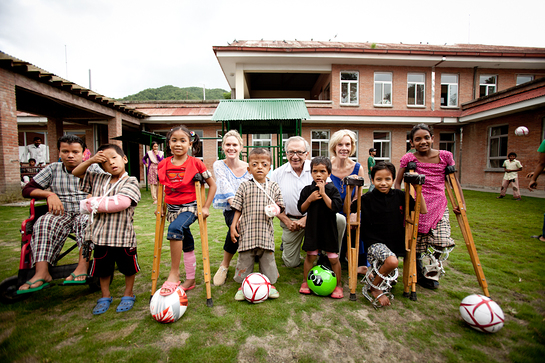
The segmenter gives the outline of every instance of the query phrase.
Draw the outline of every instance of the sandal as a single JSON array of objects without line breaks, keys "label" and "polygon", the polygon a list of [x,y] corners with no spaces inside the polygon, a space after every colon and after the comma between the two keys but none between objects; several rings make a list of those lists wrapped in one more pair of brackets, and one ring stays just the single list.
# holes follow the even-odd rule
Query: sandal
[{"label": "sandal", "polygon": [[337,286],[334,290],[332,294],[331,295],[332,298],[337,299],[342,299],[344,297],[343,290],[341,287]]},{"label": "sandal", "polygon": [[112,297],[108,297],[110,298],[101,298],[97,300],[97,304],[93,310],[92,314],[96,315],[99,315],[105,313],[109,308],[112,301]]},{"label": "sandal", "polygon": [[134,295],[132,296],[122,296],[120,304],[116,307],[116,312],[123,312],[128,311],[132,309],[135,301],[135,297]]},{"label": "sandal", "polygon": [[307,295],[311,294],[311,291],[309,287],[307,282],[303,282],[301,286],[299,292],[299,293]]},{"label": "sandal", "polygon": [[[22,285],[26,285],[25,284],[29,286],[29,288],[24,290],[17,290],[16,293],[17,295],[23,294],[30,293],[42,290],[42,289],[50,287],[50,283],[45,281],[45,279],[37,279],[34,281],[27,281]],[[42,282],[42,284],[36,287],[32,288],[31,286],[38,282]]]},{"label": "sandal", "polygon": [[197,285],[193,285],[191,286],[187,288],[186,288],[182,286],[181,287],[185,292],[186,290],[186,292],[195,288],[196,286]]},{"label": "sandal", "polygon": [[[65,280],[62,285],[78,285],[85,284],[87,283],[86,279],[87,281],[88,274],[84,273],[85,274],[80,274],[76,275],[76,274],[72,272],[70,275],[72,278],[72,280]],[[79,277],[83,277],[81,276],[85,276],[85,279],[81,280],[75,280]]]},{"label": "sandal", "polygon": [[[177,283],[166,281],[164,281],[166,282],[162,285],[160,293],[161,296],[167,296],[173,294],[179,285],[180,285],[181,281],[178,281]],[[167,291],[162,291],[162,290],[166,290]]]}]

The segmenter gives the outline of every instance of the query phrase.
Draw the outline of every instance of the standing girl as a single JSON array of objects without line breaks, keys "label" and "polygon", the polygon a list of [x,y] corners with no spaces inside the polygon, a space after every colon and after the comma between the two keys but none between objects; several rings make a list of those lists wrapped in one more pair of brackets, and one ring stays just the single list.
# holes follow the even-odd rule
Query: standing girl
[{"label": "standing girl", "polygon": [[164,159],[163,152],[159,150],[159,146],[157,142],[153,141],[151,145],[151,150],[147,152],[142,161],[147,168],[148,182],[150,186],[151,193],[153,200],[153,204],[157,204],[157,187],[158,181],[157,170],[158,164]]},{"label": "standing girl", "polygon": [[165,187],[165,203],[167,203],[167,219],[170,223],[168,230],[167,238],[170,242],[171,262],[171,269],[167,280],[162,286],[160,294],[164,296],[172,294],[180,284],[179,269],[182,252],[186,275],[186,279],[182,286],[185,291],[192,290],[195,286],[196,260],[194,250],[194,240],[189,227],[197,219],[197,207],[194,176],[200,172],[209,186],[208,196],[202,210],[203,218],[207,218],[209,214],[209,209],[216,191],[216,183],[202,161],[194,157],[188,155],[190,148],[194,154],[199,151],[200,147],[198,135],[188,130],[186,126],[182,125],[173,128],[167,135],[167,140],[172,156],[168,157],[158,164],[158,179]]},{"label": "standing girl", "polygon": [[214,285],[219,286],[225,283],[230,262],[238,249],[238,242],[234,243],[231,241],[230,228],[235,212],[231,207],[236,191],[242,182],[251,179],[251,175],[248,171],[248,163],[239,159],[242,148],[242,139],[239,133],[235,130],[230,130],[223,136],[222,148],[225,155],[225,159],[214,162],[213,166],[214,174],[217,184],[217,192],[213,201],[213,207],[217,209],[222,209],[225,221],[228,228],[227,235],[224,244],[224,252],[223,259],[216,274],[213,279]]},{"label": "standing girl", "polygon": [[438,279],[444,272],[442,264],[455,244],[450,235],[451,230],[449,219],[448,203],[445,194],[445,168],[454,164],[453,154],[445,150],[437,150],[432,148],[434,140],[433,131],[425,124],[415,125],[409,134],[411,145],[416,151],[405,154],[400,161],[400,168],[395,183],[395,188],[400,189],[408,162],[416,162],[416,173],[425,175],[425,183],[422,187],[422,195],[426,202],[428,213],[420,216],[419,223],[419,231],[416,250],[419,270],[418,283],[424,288],[435,289],[439,286]]}]

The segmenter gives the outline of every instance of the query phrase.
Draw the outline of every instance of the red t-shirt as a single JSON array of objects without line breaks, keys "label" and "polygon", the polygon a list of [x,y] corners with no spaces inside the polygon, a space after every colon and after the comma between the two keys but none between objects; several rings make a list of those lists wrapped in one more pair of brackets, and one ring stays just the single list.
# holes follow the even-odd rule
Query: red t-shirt
[{"label": "red t-shirt", "polygon": [[196,174],[205,172],[207,169],[204,163],[199,159],[189,156],[187,160],[181,165],[173,165],[171,161],[172,157],[169,157],[160,162],[158,166],[158,174],[159,182],[165,186],[165,202],[169,204],[179,205],[189,203],[196,200],[195,183],[193,179]]}]

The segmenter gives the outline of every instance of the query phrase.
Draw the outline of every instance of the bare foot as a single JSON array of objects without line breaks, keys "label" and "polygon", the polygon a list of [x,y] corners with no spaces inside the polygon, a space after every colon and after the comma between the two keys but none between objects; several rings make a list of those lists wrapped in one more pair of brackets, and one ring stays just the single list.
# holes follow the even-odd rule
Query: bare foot
[{"label": "bare foot", "polygon": [[378,298],[378,300],[382,306],[388,306],[390,305],[390,301],[388,297],[385,295],[380,296],[380,298],[377,297],[383,293],[383,292],[377,289],[373,288],[371,288],[371,292],[375,299]]},{"label": "bare foot", "polygon": [[545,242],[545,238],[542,236],[541,235],[538,239],[543,242]]},{"label": "bare foot", "polygon": [[357,273],[361,275],[363,275],[367,274],[368,269],[367,266],[359,266],[357,269]]}]

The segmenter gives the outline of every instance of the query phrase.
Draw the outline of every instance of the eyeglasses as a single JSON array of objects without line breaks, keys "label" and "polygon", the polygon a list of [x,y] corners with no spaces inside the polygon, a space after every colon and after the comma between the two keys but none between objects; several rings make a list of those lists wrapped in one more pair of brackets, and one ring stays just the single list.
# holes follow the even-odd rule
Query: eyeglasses
[{"label": "eyeglasses", "polygon": [[306,151],[288,151],[285,153],[289,156],[295,156],[293,155],[303,156],[308,152]]}]

